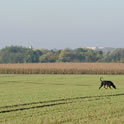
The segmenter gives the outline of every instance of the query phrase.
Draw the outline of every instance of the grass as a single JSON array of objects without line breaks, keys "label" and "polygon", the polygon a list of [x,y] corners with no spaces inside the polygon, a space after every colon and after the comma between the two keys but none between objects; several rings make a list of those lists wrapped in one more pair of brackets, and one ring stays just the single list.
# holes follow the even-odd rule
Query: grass
[{"label": "grass", "polygon": [[[102,124],[100,123],[109,124],[113,124],[124,123],[124,105],[123,107],[124,99],[124,77],[121,75],[82,75],[11,75],[5,75],[3,73],[0,77],[0,123],[3,124],[35,124],[33,123],[40,124],[90,124],[88,123],[97,124]],[[111,80],[116,84],[117,88],[116,90],[112,89],[112,90],[109,89],[107,90],[103,88],[100,91],[98,88],[100,84],[99,78],[102,76],[106,79]]]}]

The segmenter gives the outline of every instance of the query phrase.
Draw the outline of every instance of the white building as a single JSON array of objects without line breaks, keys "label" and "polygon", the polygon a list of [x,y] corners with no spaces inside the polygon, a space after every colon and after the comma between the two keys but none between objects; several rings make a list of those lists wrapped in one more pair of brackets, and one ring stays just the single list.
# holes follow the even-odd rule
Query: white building
[{"label": "white building", "polygon": [[99,49],[103,49],[105,47],[98,47],[94,46],[96,47],[86,47],[89,49],[95,50]]}]

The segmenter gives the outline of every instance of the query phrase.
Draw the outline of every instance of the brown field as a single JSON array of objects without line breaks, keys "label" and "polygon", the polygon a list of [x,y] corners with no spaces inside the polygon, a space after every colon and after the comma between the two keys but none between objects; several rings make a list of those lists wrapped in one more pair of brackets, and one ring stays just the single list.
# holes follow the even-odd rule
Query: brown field
[{"label": "brown field", "polygon": [[37,63],[39,64],[33,63],[35,64],[0,64],[0,74],[124,74],[124,64],[122,63]]}]

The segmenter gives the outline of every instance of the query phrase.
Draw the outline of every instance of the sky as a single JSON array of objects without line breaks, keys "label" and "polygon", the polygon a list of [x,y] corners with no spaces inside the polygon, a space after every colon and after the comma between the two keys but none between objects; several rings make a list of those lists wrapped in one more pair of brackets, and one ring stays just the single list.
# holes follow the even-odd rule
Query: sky
[{"label": "sky", "polygon": [[44,48],[53,49],[74,48],[92,46],[115,47],[115,48],[120,47],[124,47],[124,0],[0,0],[0,48],[3,48],[7,46],[15,45],[28,47],[31,46],[34,48]]}]

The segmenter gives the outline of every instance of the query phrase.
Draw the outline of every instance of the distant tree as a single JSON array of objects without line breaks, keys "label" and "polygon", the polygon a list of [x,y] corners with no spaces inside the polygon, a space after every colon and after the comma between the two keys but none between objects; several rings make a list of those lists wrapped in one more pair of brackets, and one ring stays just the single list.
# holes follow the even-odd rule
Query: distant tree
[{"label": "distant tree", "polygon": [[4,48],[0,51],[0,59],[1,57],[0,62],[3,63],[26,63],[39,62],[39,57],[42,53],[41,51],[37,50],[32,50],[32,49],[19,46],[12,46]]},{"label": "distant tree", "polygon": [[114,50],[115,51],[110,52],[104,57],[104,61],[109,62],[124,62],[124,49],[122,48],[118,48]]},{"label": "distant tree", "polygon": [[123,48],[119,49],[116,49],[112,51],[106,52],[95,50],[88,49],[84,48],[78,48],[73,50],[71,49],[58,49],[60,50],[55,49],[51,50],[45,49],[38,50],[40,49],[27,48],[20,46],[9,46],[11,47],[6,47],[0,50],[0,63],[30,63],[47,62],[124,62],[124,50]]},{"label": "distant tree", "polygon": [[44,63],[49,62],[56,62],[56,56],[54,52],[49,52],[51,51],[47,52],[47,53],[42,55],[42,57],[41,55],[39,60],[41,61],[39,62],[46,62]]},{"label": "distant tree", "polygon": [[76,48],[78,49],[74,50],[76,60],[79,62],[85,62],[86,60],[86,54],[88,50],[89,49],[81,48]]},{"label": "distant tree", "polygon": [[58,62],[73,62],[73,61],[75,57],[75,55],[74,55],[72,50],[68,49],[64,49],[66,50],[61,50],[61,51],[58,57]]},{"label": "distant tree", "polygon": [[20,47],[16,46],[10,46],[12,47],[7,47],[2,49],[0,52],[1,59],[1,63],[24,63],[25,53],[27,49],[27,48]]}]

